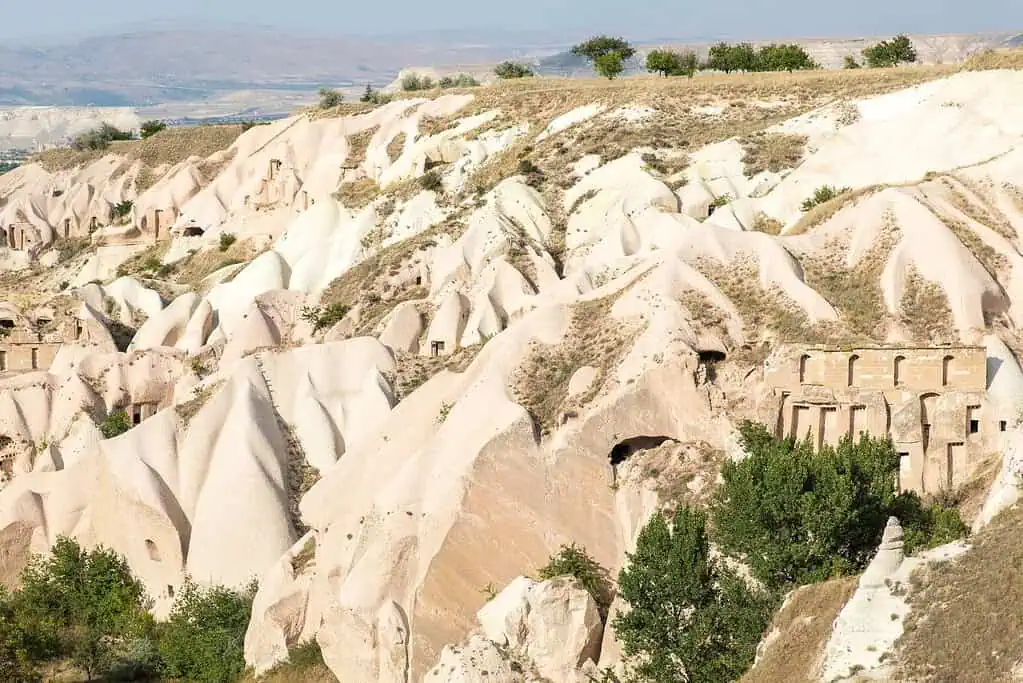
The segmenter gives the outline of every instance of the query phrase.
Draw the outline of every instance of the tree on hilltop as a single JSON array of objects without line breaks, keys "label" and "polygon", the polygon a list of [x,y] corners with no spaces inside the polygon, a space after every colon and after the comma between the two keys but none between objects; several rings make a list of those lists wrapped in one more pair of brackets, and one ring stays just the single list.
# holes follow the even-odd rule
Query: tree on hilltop
[{"label": "tree on hilltop", "polygon": [[893,67],[903,63],[912,63],[917,61],[918,54],[911,40],[903,33],[890,40],[884,40],[863,50],[862,54],[868,67],[875,68]]},{"label": "tree on hilltop", "polygon": [[687,76],[692,78],[698,67],[698,60],[694,51],[679,52],[668,50],[653,50],[647,55],[646,66],[647,70],[652,73],[658,73],[665,77],[672,76]]},{"label": "tree on hilltop", "polygon": [[585,57],[590,60],[595,70],[602,76],[612,79],[624,72],[624,62],[634,56],[636,51],[624,38],[601,35],[592,38],[573,47],[571,51],[573,55]]},{"label": "tree on hilltop", "polygon": [[813,70],[821,67],[810,56],[803,47],[797,44],[770,44],[760,48],[757,54],[757,69],[764,71],[780,71]]},{"label": "tree on hilltop", "polygon": [[708,58],[704,68],[730,73],[734,71],[744,71],[751,72],[759,70],[757,52],[750,43],[732,44],[721,42],[712,46],[709,50]]}]

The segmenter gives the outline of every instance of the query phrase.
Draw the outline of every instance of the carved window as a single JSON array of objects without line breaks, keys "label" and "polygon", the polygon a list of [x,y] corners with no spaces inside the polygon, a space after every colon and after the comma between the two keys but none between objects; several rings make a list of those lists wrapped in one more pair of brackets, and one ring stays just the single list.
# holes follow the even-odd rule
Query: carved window
[{"label": "carved window", "polygon": [[850,357],[848,365],[848,386],[851,387],[855,386],[857,381],[856,372],[856,368],[860,359],[859,356],[854,354]]},{"label": "carved window", "polygon": [[900,355],[895,357],[893,367],[893,376],[894,386],[897,387],[902,386],[903,382],[903,369],[906,359],[905,357]]},{"label": "carved window", "polygon": [[947,387],[950,383],[950,379],[954,357],[950,356],[945,356],[942,363],[942,386]]},{"label": "carved window", "polygon": [[801,384],[807,384],[807,376],[808,364],[810,360],[810,355],[804,355],[800,358],[799,365],[799,380]]}]

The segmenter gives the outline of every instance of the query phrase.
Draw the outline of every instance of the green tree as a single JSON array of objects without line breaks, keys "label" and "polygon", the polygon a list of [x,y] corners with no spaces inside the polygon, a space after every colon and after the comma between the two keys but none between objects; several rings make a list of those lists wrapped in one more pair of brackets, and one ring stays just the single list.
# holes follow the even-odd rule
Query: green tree
[{"label": "green tree", "polygon": [[751,72],[759,70],[758,53],[750,43],[732,44],[720,42],[709,48],[708,59],[704,66],[708,69],[730,73],[734,71],[744,71]]},{"label": "green tree", "polygon": [[884,40],[872,46],[866,48],[862,51],[867,67],[874,68],[893,67],[903,63],[912,63],[917,61],[918,54],[911,40],[903,33],[890,40]]},{"label": "green tree", "polygon": [[584,57],[590,60],[595,71],[602,76],[612,79],[624,72],[624,62],[635,55],[635,50],[632,45],[622,38],[600,35],[574,46],[570,52],[574,55]]},{"label": "green tree", "polygon": [[623,57],[620,53],[612,52],[611,53],[603,54],[596,57],[593,62],[594,69],[598,74],[611,80],[623,73],[624,69]]},{"label": "green tree", "polygon": [[546,580],[564,576],[572,576],[578,579],[583,587],[587,590],[594,599],[604,615],[612,602],[612,587],[606,569],[589,556],[584,548],[573,543],[566,546],[562,546],[557,554],[551,557],[548,565],[541,569],[538,574],[540,580]]},{"label": "green tree", "polygon": [[142,123],[140,127],[140,136],[142,139],[146,139],[166,129],[168,124],[158,120],[150,120]]},{"label": "green tree", "polygon": [[672,76],[686,76],[693,77],[698,66],[698,61],[695,53],[691,51],[681,52],[666,50],[653,50],[647,55],[646,66],[647,70],[652,73],[658,73],[665,77]]},{"label": "green tree", "polygon": [[429,77],[414,73],[409,73],[402,78],[401,83],[402,90],[406,92],[429,90],[433,88],[435,84],[433,80]]},{"label": "green tree", "polygon": [[203,683],[228,683],[235,680],[244,670],[244,638],[250,616],[252,601],[256,588],[254,583],[244,591],[236,591],[221,587],[201,588],[187,578],[178,592],[168,620],[160,630],[159,648],[164,664],[164,672],[168,677]]},{"label": "green tree", "polygon": [[100,425],[100,431],[104,438],[114,438],[126,432],[132,428],[132,423],[126,411],[122,410],[117,410],[107,415]]},{"label": "green tree", "polygon": [[56,632],[58,651],[69,656],[86,674],[90,680],[107,669],[114,661],[117,641],[142,635],[152,629],[152,621],[147,611],[150,604],[142,584],[133,574],[124,558],[102,547],[87,552],[67,537],[59,537],[49,557],[34,559],[22,573],[22,588],[18,597],[25,617],[24,623],[34,623],[41,633]]},{"label": "green tree", "polygon": [[760,48],[757,54],[756,65],[757,70],[766,71],[781,71],[812,70],[821,68],[799,44],[770,44]]},{"label": "green tree", "polygon": [[826,445],[817,452],[809,441],[774,438],[764,426],[745,422],[740,428],[740,441],[748,457],[740,462],[726,462],[722,471],[723,484],[716,490],[712,505],[715,539],[724,552],[743,558],[758,579],[773,588],[785,588],[857,572],[865,566],[876,550],[888,518],[896,514],[913,540],[906,548],[910,552],[934,539],[937,531],[947,536],[957,512],[944,510],[923,511],[919,499],[909,494],[896,495],[898,457],[890,440],[862,436],[858,441],[846,436],[836,449]]},{"label": "green tree", "polygon": [[319,89],[318,94],[320,98],[319,105],[319,109],[332,109],[341,105],[344,99],[343,94],[338,91],[324,87]]},{"label": "green tree", "polygon": [[112,141],[123,141],[132,139],[132,133],[123,131],[107,123],[102,123],[98,127],[77,136],[72,144],[73,148],[81,151],[90,150],[99,150],[106,149]]},{"label": "green tree", "polygon": [[716,683],[736,680],[751,663],[758,643],[776,602],[771,595],[752,590],[721,563],[711,559],[706,529],[706,516],[702,510],[679,506],[670,524],[662,515],[655,516],[639,534],[636,550],[619,576],[619,596],[630,606],[611,624],[627,658],[635,663],[635,669],[641,680],[656,683]]},{"label": "green tree", "polygon": [[530,67],[524,64],[510,61],[505,61],[498,65],[494,70],[495,75],[501,79],[517,79],[522,78],[531,77],[535,74]]}]

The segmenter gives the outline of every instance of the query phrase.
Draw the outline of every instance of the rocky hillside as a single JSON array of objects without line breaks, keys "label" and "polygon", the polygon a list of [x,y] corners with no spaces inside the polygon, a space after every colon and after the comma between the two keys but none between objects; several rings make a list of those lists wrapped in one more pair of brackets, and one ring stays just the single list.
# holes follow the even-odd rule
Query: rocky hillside
[{"label": "rocky hillside", "polygon": [[[997,54],[961,70],[950,67],[603,82],[528,82],[302,114],[267,125],[164,133],[100,153],[51,153],[0,178],[0,221],[10,248],[0,249],[3,295],[31,324],[74,319],[85,330],[61,345],[48,370],[4,376],[0,396],[5,482],[0,493],[0,571],[12,582],[32,552],[43,552],[62,534],[123,553],[164,616],[185,577],[235,587],[260,578],[244,653],[258,672],[286,658],[289,648],[315,637],[331,670],[342,681],[477,681],[485,670],[506,671],[499,680],[584,680],[588,671],[615,664],[619,649],[592,601],[573,584],[525,580],[563,544],[578,543],[614,575],[641,527],[665,504],[705,501],[724,459],[735,455],[734,426],[764,413],[764,359],[787,343],[983,344],[1000,369],[990,400],[1005,414],[1018,414],[1023,378],[1018,364],[1023,216],[1023,72],[1017,56]],[[885,663],[898,635],[849,647],[838,612],[859,609],[852,586],[841,583],[818,599],[792,597],[776,622],[782,635],[814,608],[822,626],[805,641],[806,680],[848,678]],[[1008,457],[981,523],[1015,500],[1015,467]],[[894,527],[870,591],[903,561]],[[102,420],[121,409],[140,417],[124,434],[103,439]],[[918,633],[943,627],[945,638],[970,621],[919,621]],[[483,611],[485,588],[511,586]],[[772,665],[768,641],[758,666]]]}]

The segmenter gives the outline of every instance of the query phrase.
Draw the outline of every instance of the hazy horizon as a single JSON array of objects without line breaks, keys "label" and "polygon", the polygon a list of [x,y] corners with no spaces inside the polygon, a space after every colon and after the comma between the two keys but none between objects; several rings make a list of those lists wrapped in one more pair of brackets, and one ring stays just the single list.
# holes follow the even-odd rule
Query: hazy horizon
[{"label": "hazy horizon", "polygon": [[465,0],[441,0],[427,4],[398,0],[387,3],[366,3],[347,9],[332,3],[310,0],[279,3],[266,0],[219,0],[177,0],[174,5],[139,3],[133,0],[101,0],[86,5],[76,0],[53,0],[47,5],[45,26],[31,14],[11,7],[0,8],[0,39],[18,43],[46,42],[171,26],[213,29],[248,28],[312,33],[324,36],[382,38],[450,32],[468,39],[474,31],[492,39],[502,33],[530,33],[548,40],[569,40],[595,33],[619,34],[638,40],[699,40],[786,37],[848,37],[904,33],[939,34],[1023,31],[1023,4],[1015,0],[978,0],[965,8],[960,2],[907,0],[897,3],[868,0],[826,8],[808,0],[789,0],[781,12],[773,0],[747,0],[737,21],[734,9],[722,3],[683,10],[669,0],[634,0],[626,5],[610,0],[593,0],[581,6],[568,0],[519,0],[510,14],[479,10],[479,4]]}]

